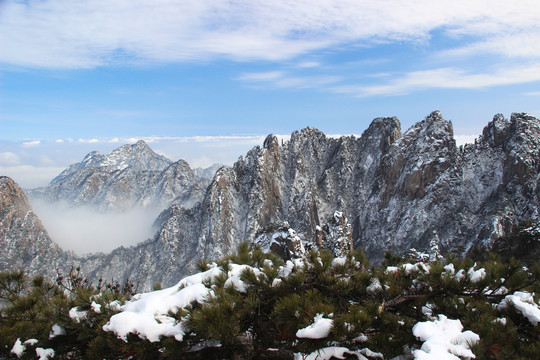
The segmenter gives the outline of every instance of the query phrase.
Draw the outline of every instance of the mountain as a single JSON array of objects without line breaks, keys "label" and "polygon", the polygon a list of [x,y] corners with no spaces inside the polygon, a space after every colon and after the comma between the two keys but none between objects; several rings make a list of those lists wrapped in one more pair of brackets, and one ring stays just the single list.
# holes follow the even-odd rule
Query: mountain
[{"label": "mountain", "polygon": [[103,155],[97,152],[91,152],[79,163],[70,166],[50,182],[47,187],[30,192],[30,196],[45,199],[49,201],[64,201],[72,206],[93,205],[103,211],[115,210],[120,211],[137,207],[155,206],[164,207],[171,205],[174,200],[186,205],[197,201],[203,194],[205,185],[193,172],[185,160],[180,160],[174,163],[162,156],[155,153],[143,140],[131,145],[125,145],[113,151],[107,155]]},{"label": "mountain", "polygon": [[40,274],[54,280],[58,271],[65,272],[68,268],[72,255],[61,250],[50,238],[37,216],[33,213],[28,199],[20,187],[12,179],[0,175],[0,249],[0,270],[17,269],[24,269],[30,275]]},{"label": "mountain", "polygon": [[192,170],[194,171],[195,175],[204,180],[208,180],[210,182],[213,178],[215,174],[221,167],[225,166],[225,165],[217,163],[205,168],[196,168]]},{"label": "mountain", "polygon": [[[107,209],[149,202],[176,199],[154,222],[158,230],[153,238],[130,248],[119,248],[108,254],[97,254],[75,259],[92,279],[114,279],[121,282],[128,278],[139,285],[139,290],[148,290],[155,281],[171,286],[178,278],[194,271],[197,259],[214,259],[230,253],[243,241],[258,242],[291,258],[313,245],[325,247],[340,255],[352,245],[365,249],[371,261],[379,261],[387,248],[400,254],[414,248],[421,252],[436,248],[443,252],[467,253],[478,247],[486,250],[496,239],[512,234],[521,222],[539,218],[540,189],[540,120],[527,114],[514,113],[509,120],[497,114],[474,144],[457,147],[453,135],[452,124],[435,111],[403,133],[398,118],[376,118],[360,137],[348,136],[332,139],[313,127],[294,132],[288,141],[280,144],[275,136],[269,134],[262,147],[256,146],[231,167],[220,167],[206,189],[199,182],[191,183],[195,175],[182,161],[137,171],[125,161],[108,161],[108,156],[89,154],[82,163],[68,169],[50,184],[57,195],[70,186],[63,196],[67,200],[98,203]],[[137,143],[142,152],[148,152],[144,143]],[[101,164],[114,164],[111,170]]]},{"label": "mountain", "polygon": [[[289,141],[280,146],[275,136],[268,136],[262,147],[255,147],[230,168],[220,168],[212,182],[200,207],[170,211],[156,240],[165,243],[181,243],[196,250],[197,257],[214,258],[230,252],[242,241],[252,241],[264,229],[287,221],[302,240],[314,242],[318,227],[327,222],[337,209],[350,221],[354,246],[365,248],[372,261],[381,259],[386,249],[401,253],[410,248],[428,250],[434,241],[443,253],[454,251],[463,253],[477,246],[489,246],[493,240],[510,232],[520,221],[538,217],[539,199],[540,120],[526,114],[513,114],[510,121],[497,114],[474,144],[457,147],[453,135],[452,125],[436,110],[402,135],[398,118],[377,118],[360,137],[329,138],[316,129],[307,128],[293,133]],[[191,218],[198,223],[185,225],[184,218]]]}]

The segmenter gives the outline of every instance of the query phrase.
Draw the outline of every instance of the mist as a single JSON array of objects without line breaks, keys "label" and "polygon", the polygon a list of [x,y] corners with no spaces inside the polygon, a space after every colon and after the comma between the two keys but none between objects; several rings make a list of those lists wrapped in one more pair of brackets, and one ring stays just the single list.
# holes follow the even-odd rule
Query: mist
[{"label": "mist", "polygon": [[64,202],[49,203],[41,200],[31,199],[31,204],[34,211],[40,219],[52,240],[64,250],[74,251],[77,255],[81,255],[98,252],[108,253],[120,246],[126,247],[137,244],[153,237],[152,225],[160,212],[160,208],[145,209],[139,208],[122,212],[100,212],[95,208],[90,206],[70,207]]}]

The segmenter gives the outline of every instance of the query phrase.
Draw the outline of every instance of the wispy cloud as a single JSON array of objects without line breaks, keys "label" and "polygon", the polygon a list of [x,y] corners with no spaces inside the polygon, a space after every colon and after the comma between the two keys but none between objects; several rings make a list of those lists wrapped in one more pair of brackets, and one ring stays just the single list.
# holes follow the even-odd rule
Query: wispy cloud
[{"label": "wispy cloud", "polygon": [[39,140],[34,140],[30,141],[26,141],[22,143],[22,146],[25,147],[33,147],[37,146],[41,144],[41,141]]},{"label": "wispy cloud", "polygon": [[488,49],[502,55],[540,56],[540,48],[533,42],[538,35],[538,23],[540,8],[535,0],[510,1],[504,0],[444,0],[392,1],[322,0],[228,1],[200,0],[196,2],[185,2],[166,0],[145,1],[141,0],[86,0],[76,1],[56,0],[29,2],[6,0],[1,3],[0,32],[0,61],[21,66],[60,68],[88,68],[127,61],[156,62],[169,62],[224,58],[236,60],[283,60],[338,45],[349,44],[375,45],[387,42],[429,43],[432,30],[442,30],[445,36],[475,39],[456,47],[458,52],[471,53]]},{"label": "wispy cloud", "polygon": [[433,89],[475,89],[488,87],[532,82],[536,81],[540,81],[540,63],[522,67],[508,68],[495,70],[491,72],[477,73],[470,73],[458,68],[441,68],[430,70],[415,71],[391,77],[386,83],[371,85],[357,84],[338,86],[331,88],[331,91],[342,93],[349,93],[361,97],[380,95],[401,95],[420,90]]},{"label": "wispy cloud", "polygon": [[295,75],[282,71],[272,71],[268,72],[246,73],[236,78],[239,80],[254,83],[263,83],[266,85],[270,85],[279,88],[293,88],[297,89],[312,88],[319,88],[330,84],[334,84],[342,80],[342,76],[332,75]]}]

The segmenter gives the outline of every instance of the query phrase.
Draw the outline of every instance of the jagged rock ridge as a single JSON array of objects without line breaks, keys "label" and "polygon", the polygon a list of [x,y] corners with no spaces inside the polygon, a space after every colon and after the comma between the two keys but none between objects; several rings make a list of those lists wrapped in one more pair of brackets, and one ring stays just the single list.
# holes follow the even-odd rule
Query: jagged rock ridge
[{"label": "jagged rock ridge", "polygon": [[231,251],[242,241],[255,239],[259,232],[272,224],[288,222],[302,239],[314,242],[317,227],[326,222],[336,210],[342,211],[351,223],[353,244],[366,249],[372,260],[380,259],[385,249],[402,252],[412,247],[427,251],[435,237],[442,252],[467,250],[476,245],[487,246],[496,238],[505,234],[521,220],[538,217],[539,193],[539,151],[540,127],[539,120],[526,114],[513,114],[509,121],[497,114],[476,143],[460,148],[456,147],[451,123],[445,120],[439,112],[435,111],[402,135],[397,118],[376,118],[361,137],[328,138],[318,130],[308,128],[292,134],[291,139],[281,146],[273,135],[267,137],[262,148],[257,146],[230,168],[223,168],[216,174],[196,215],[187,209],[179,211],[198,220],[199,226],[192,226],[196,233],[173,230],[173,226],[180,226],[176,215],[164,222],[158,240],[164,242],[184,242],[197,237],[197,255],[207,257],[220,256]]},{"label": "jagged rock ridge", "polygon": [[[450,251],[464,252],[477,245],[487,246],[495,239],[508,233],[521,221],[538,217],[540,182],[540,120],[526,114],[513,114],[509,120],[497,114],[474,144],[456,147],[451,124],[437,110],[402,134],[398,118],[377,118],[360,137],[329,138],[316,129],[308,128],[292,133],[290,140],[280,145],[275,136],[268,135],[262,147],[256,146],[231,167],[223,167],[217,172],[200,201],[191,207],[175,203],[161,214],[156,223],[159,229],[154,238],[134,247],[117,249],[110,254],[88,256],[79,261],[92,277],[114,278],[121,281],[129,277],[146,290],[157,280],[167,286],[193,270],[197,258],[216,258],[233,251],[241,241],[253,241],[274,225],[287,223],[294,233],[287,231],[281,242],[296,252],[297,237],[306,243],[329,242],[328,238],[351,239],[355,247],[363,247],[374,262],[380,259],[385,249],[403,253],[413,247],[423,252],[435,246],[443,253]],[[338,210],[344,218],[327,230],[322,241],[322,231]]]}]

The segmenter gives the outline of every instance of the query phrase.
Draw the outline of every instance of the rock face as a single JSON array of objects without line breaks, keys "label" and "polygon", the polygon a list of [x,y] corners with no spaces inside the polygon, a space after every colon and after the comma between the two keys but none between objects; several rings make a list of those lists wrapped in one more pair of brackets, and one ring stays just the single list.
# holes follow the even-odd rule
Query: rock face
[{"label": "rock face", "polygon": [[98,207],[102,211],[120,211],[137,207],[155,206],[165,207],[176,201],[188,206],[192,205],[201,198],[205,188],[204,184],[193,172],[187,163],[183,160],[174,163],[162,156],[155,153],[143,140],[131,145],[125,145],[106,155],[95,152],[90,153],[79,163],[72,165],[51,181],[47,187],[33,191],[29,195],[44,198],[49,201],[65,201],[72,206],[85,205],[92,205]]},{"label": "rock face", "polygon": [[257,146],[231,167],[220,169],[211,183],[195,218],[199,223],[188,231],[178,222],[179,232],[161,232],[157,238],[164,242],[197,241],[196,255],[210,258],[217,257],[234,250],[240,241],[256,239],[259,233],[273,224],[288,223],[304,241],[316,242],[318,229],[338,210],[351,222],[350,235],[355,247],[364,247],[372,260],[381,259],[386,248],[401,253],[413,247],[425,252],[435,245],[444,253],[451,251],[465,252],[475,246],[488,246],[495,238],[505,235],[518,221],[538,217],[539,197],[540,120],[526,114],[513,114],[509,121],[497,114],[476,143],[458,148],[453,137],[452,125],[436,110],[402,135],[397,118],[377,118],[360,137],[328,138],[318,130],[307,128],[293,134],[288,142],[280,145],[273,135],[268,136],[262,148]]},{"label": "rock face", "polygon": [[71,258],[70,254],[63,252],[57,245],[52,242],[37,216],[33,213],[27,198],[21,188],[11,179],[0,175],[0,249],[0,269],[5,270],[23,269],[31,275],[41,274],[51,279],[55,278],[58,270],[65,271]]},{"label": "rock face", "polygon": [[[179,161],[176,166],[157,161],[156,169],[148,171],[139,184],[134,184],[127,175],[131,170],[121,162],[107,161],[103,156],[91,155],[84,160],[90,165],[67,170],[52,185],[61,189],[72,178],[76,189],[92,189],[92,182],[100,183],[87,199],[100,199],[107,207],[144,202],[162,196],[166,199],[185,199],[174,203],[161,214],[155,224],[159,229],[154,238],[134,247],[117,249],[110,254],[89,256],[78,260],[91,276],[122,281],[129,277],[145,290],[158,281],[168,286],[193,270],[196,260],[202,258],[213,259],[231,252],[243,241],[256,241],[283,252],[283,257],[293,257],[311,246],[323,246],[338,255],[345,253],[351,246],[364,248],[372,262],[381,259],[386,248],[401,253],[415,247],[419,252],[466,252],[476,246],[487,247],[497,238],[509,234],[519,222],[539,217],[540,191],[540,120],[526,114],[512,114],[510,121],[497,114],[474,144],[456,147],[451,124],[436,110],[402,135],[398,118],[377,118],[360,137],[329,138],[316,129],[308,128],[293,133],[289,141],[280,144],[275,136],[269,135],[262,146],[254,148],[232,166],[220,168],[203,194],[194,186],[171,186],[184,178],[190,181]],[[119,194],[110,202],[105,192]],[[101,168],[104,163],[114,165],[110,171]],[[99,170],[82,176],[88,167]],[[65,195],[76,202],[79,197]]]}]

